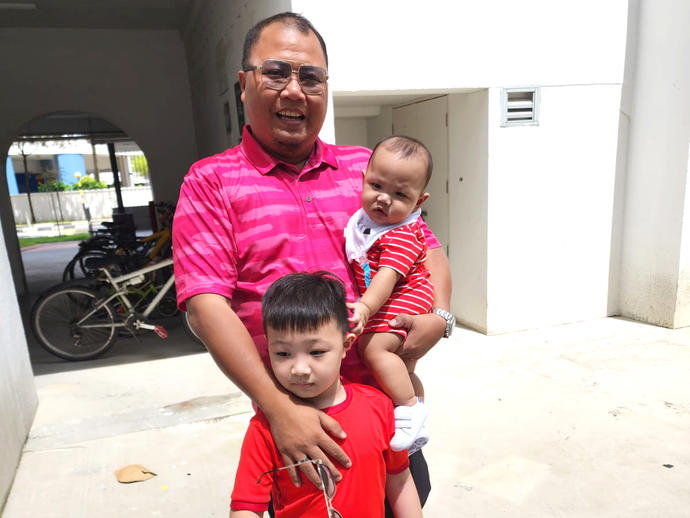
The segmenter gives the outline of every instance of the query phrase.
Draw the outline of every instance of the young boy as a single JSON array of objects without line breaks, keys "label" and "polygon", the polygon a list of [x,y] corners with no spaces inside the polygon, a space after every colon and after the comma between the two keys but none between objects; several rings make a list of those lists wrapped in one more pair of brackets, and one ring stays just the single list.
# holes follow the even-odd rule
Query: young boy
[{"label": "young boy", "polygon": [[387,322],[399,313],[418,314],[429,313],[433,303],[433,287],[429,279],[429,273],[425,266],[427,244],[418,223],[421,211],[420,207],[430,196],[424,191],[432,173],[432,160],[428,149],[416,139],[402,136],[394,136],[383,140],[373,150],[363,179],[362,208],[351,217],[345,230],[347,259],[351,262],[361,297],[357,302],[348,305],[355,312],[351,321],[356,324],[354,332],[364,331],[358,343],[361,358],[385,392],[390,396],[395,406],[396,432],[391,444],[393,451],[409,450],[411,454],[424,446],[429,437],[424,426],[427,414],[422,402],[416,395],[422,392],[421,383],[414,374],[415,362],[405,362],[396,354],[407,334],[404,329],[391,328]]},{"label": "young boy", "polygon": [[297,463],[314,462],[323,483],[321,491],[309,482],[295,488],[282,463],[282,458],[273,441],[267,419],[259,409],[251,420],[243,443],[232,496],[230,518],[262,517],[272,497],[276,517],[384,518],[384,497],[387,497],[396,518],[418,518],[422,516],[420,502],[409,470],[406,452],[391,452],[389,443],[394,431],[394,416],[391,401],[375,388],[345,381],[340,378],[340,365],[355,337],[350,331],[344,288],[338,279],[326,272],[288,274],[272,284],[262,298],[262,314],[271,366],[276,379],[283,387],[307,404],[319,408],[338,421],[348,437],[338,443],[353,462],[350,469],[341,471],[343,478],[336,488],[331,475],[324,465],[306,458]]}]

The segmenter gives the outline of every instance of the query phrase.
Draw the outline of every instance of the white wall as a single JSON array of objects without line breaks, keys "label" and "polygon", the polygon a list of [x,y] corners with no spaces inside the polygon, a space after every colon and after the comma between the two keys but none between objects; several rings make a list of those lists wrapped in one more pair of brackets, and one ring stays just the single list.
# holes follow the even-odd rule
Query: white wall
[{"label": "white wall", "polygon": [[17,465],[37,407],[37,396],[18,304],[14,290],[7,289],[13,281],[3,236],[0,231],[0,282],[5,289],[0,290],[0,307],[3,313],[3,324],[0,328],[0,445],[0,510],[1,510],[12,483]]},{"label": "white wall", "polygon": [[491,89],[489,95],[488,283],[488,330],[492,333],[536,327],[606,316],[607,310],[617,135],[621,87],[617,84],[542,88],[539,126],[500,127],[500,89]]},{"label": "white wall", "polygon": [[368,147],[367,126],[367,119],[363,117],[349,117],[345,118],[335,118],[335,143],[339,145],[354,145]]},{"label": "white wall", "polygon": [[460,323],[483,332],[487,332],[487,287],[488,179],[489,137],[488,127],[489,91],[485,90],[466,94],[452,94],[448,96],[449,206],[449,259],[453,284],[451,309]]},{"label": "white wall", "polygon": [[187,70],[182,42],[177,31],[0,28],[0,59],[6,72],[0,85],[0,99],[7,101],[0,104],[0,153],[5,154],[17,131],[32,119],[55,111],[72,110],[94,113],[116,125],[134,139],[147,156],[155,199],[163,201],[176,199],[181,181],[189,166],[197,158]]},{"label": "white wall", "polygon": [[[65,221],[85,220],[82,203],[88,208],[93,219],[111,219],[113,209],[117,207],[117,201],[115,188],[94,190],[41,193],[31,193],[31,200],[36,223],[60,220]],[[127,187],[120,189],[124,208],[147,206],[152,199],[151,190],[147,187]],[[15,222],[19,224],[30,224],[30,212],[27,194],[10,195]]]},{"label": "white wall", "polygon": [[422,3],[415,0],[350,0],[346,1],[292,0],[293,9],[306,15],[323,35],[330,51],[329,82],[332,91],[417,90],[544,84],[621,83],[623,75],[623,54],[625,46],[627,0],[586,0],[578,1],[526,0],[519,2],[511,0],[462,1],[430,0]]},{"label": "white wall", "polygon": [[690,138],[690,68],[687,63],[690,52],[690,34],[687,29],[687,22],[690,18],[690,3],[664,0],[656,2],[631,2],[631,8],[639,9],[636,33],[630,36],[638,52],[628,61],[632,85],[625,100],[629,110],[630,124],[627,152],[627,184],[625,194],[624,221],[621,258],[621,290],[619,303],[622,315],[670,328],[690,325],[690,232],[688,216],[688,158]]}]

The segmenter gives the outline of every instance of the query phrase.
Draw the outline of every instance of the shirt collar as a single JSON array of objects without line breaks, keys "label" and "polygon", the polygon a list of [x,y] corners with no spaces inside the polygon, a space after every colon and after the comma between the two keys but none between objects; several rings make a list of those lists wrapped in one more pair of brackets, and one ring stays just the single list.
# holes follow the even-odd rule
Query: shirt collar
[{"label": "shirt collar", "polygon": [[[263,147],[256,139],[251,132],[249,126],[245,125],[243,132],[242,141],[240,145],[244,155],[260,174],[264,175],[271,172],[281,164],[288,170],[297,172],[295,166],[275,158],[267,151]],[[338,163],[337,158],[333,150],[331,145],[325,143],[317,138],[311,153],[306,162],[300,174],[301,175],[319,167],[324,164],[333,168],[338,168]]]}]

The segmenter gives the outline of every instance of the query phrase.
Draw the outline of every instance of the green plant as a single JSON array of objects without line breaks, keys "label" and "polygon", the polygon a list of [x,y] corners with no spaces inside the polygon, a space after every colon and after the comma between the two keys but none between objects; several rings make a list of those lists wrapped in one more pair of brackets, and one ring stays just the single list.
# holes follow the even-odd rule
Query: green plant
[{"label": "green plant", "polygon": [[147,177],[149,173],[148,164],[146,159],[144,155],[135,155],[130,158],[132,168],[135,172],[142,176]]},{"label": "green plant", "polygon": [[38,185],[38,192],[47,192],[66,191],[71,190],[73,186],[60,181],[55,182],[49,182]]},{"label": "green plant", "polygon": [[77,184],[76,183],[75,189],[80,190],[84,190],[103,189],[108,187],[104,182],[95,180],[95,179],[89,176],[84,176],[86,177],[81,178]]}]

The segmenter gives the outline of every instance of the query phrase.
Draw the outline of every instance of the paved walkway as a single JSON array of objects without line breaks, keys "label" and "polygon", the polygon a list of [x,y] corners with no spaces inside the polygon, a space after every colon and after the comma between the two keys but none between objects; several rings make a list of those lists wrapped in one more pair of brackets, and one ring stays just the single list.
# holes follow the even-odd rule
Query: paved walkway
[{"label": "paved walkway", "polygon": [[[432,474],[433,491],[424,513],[428,517],[682,517],[688,517],[690,468],[690,330],[672,331],[618,319],[601,320],[528,332],[489,337],[461,328],[419,364],[419,372],[427,387],[431,440],[425,450]],[[196,353],[179,329],[166,343],[157,339],[146,346],[119,342],[107,358],[59,370],[60,361],[44,358],[36,378],[40,405],[3,518],[47,516],[54,518],[148,516],[185,517],[227,516],[228,498],[243,432],[250,415],[249,402],[222,376],[206,353]],[[159,475],[141,484],[118,485],[112,471],[129,463],[141,463]]]},{"label": "paved walkway", "polygon": [[[488,337],[460,327],[419,363],[418,371],[426,386],[431,441],[424,450],[431,469],[433,490],[425,511],[425,517],[574,517],[677,518],[690,516],[690,329],[670,330],[612,318],[538,330]],[[166,342],[152,335],[120,340],[104,358],[84,363],[62,362],[30,344],[40,404],[3,517],[120,518],[128,516],[227,517],[228,499],[243,433],[251,413],[248,401],[219,371],[209,356],[187,338],[180,325],[171,324]],[[132,462],[144,465],[159,475],[145,482],[125,486],[116,482],[113,471]]]}]

